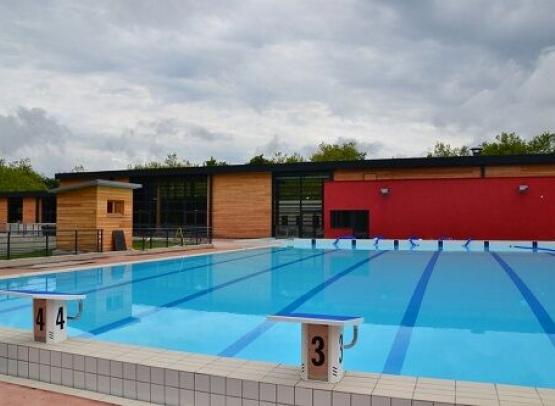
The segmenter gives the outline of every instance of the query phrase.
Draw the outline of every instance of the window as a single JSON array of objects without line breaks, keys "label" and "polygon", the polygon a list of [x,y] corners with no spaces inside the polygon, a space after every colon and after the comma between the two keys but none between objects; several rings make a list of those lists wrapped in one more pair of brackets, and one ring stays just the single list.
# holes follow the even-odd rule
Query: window
[{"label": "window", "polygon": [[292,173],[290,174],[281,174],[274,177],[273,197],[274,201],[273,208],[273,213],[274,235],[279,236],[319,237],[323,236],[322,217],[323,183],[331,177],[326,173]]},{"label": "window", "polygon": [[331,210],[331,228],[348,228],[354,230],[358,230],[362,231],[368,229],[368,223],[369,215],[367,210]]},{"label": "window", "polygon": [[15,223],[23,221],[23,199],[19,198],[10,197],[8,200],[8,223]]},{"label": "window", "polygon": [[108,214],[119,215],[123,215],[124,213],[124,201],[122,200],[108,200],[107,203],[107,212]]}]

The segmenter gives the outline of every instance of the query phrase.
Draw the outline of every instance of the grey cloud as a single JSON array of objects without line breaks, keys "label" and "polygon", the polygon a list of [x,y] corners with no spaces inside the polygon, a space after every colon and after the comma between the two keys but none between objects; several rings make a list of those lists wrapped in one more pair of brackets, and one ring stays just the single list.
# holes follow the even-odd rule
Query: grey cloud
[{"label": "grey cloud", "polygon": [[55,119],[48,117],[45,111],[39,108],[33,108],[29,109],[22,107],[18,107],[14,114],[0,115],[0,149],[7,155],[15,155],[21,149],[26,146],[35,146],[40,149],[46,145],[51,145],[62,146],[67,140],[70,134],[69,130],[64,126],[58,123]]},{"label": "grey cloud", "polygon": [[[426,0],[415,2],[396,0],[348,0],[340,2],[309,0],[294,2],[275,1],[155,2],[148,1],[118,2],[103,0],[85,4],[68,0],[41,2],[29,0],[0,4],[0,87],[4,92],[0,105],[5,135],[19,118],[10,113],[17,105],[38,106],[60,118],[56,123],[72,128],[63,145],[78,149],[94,165],[125,165],[125,161],[159,159],[169,152],[178,152],[184,158],[200,161],[212,155],[222,159],[241,162],[257,151],[305,151],[322,141],[332,142],[340,136],[363,143],[370,156],[403,156],[424,153],[438,138],[456,145],[478,141],[502,131],[517,131],[526,136],[555,128],[555,98],[550,78],[555,68],[555,2],[548,0]],[[30,153],[26,137],[6,144],[1,134],[0,147]]]}]

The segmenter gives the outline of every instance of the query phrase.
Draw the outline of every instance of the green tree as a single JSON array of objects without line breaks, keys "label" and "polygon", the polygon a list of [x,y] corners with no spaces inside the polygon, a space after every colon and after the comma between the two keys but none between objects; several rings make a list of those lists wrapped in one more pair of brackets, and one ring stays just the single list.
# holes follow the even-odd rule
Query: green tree
[{"label": "green tree", "polygon": [[225,161],[220,161],[216,160],[212,155],[210,158],[210,159],[205,161],[204,164],[205,167],[224,166],[228,165],[229,164]]},{"label": "green tree", "polygon": [[362,160],[366,158],[366,153],[359,150],[358,144],[354,141],[345,142],[336,144],[331,144],[323,143],[319,144],[318,149],[309,159],[313,162],[336,161],[347,161]]},{"label": "green tree", "polygon": [[168,154],[164,161],[150,161],[143,163],[130,164],[128,167],[130,169],[148,169],[167,168],[190,167],[195,166],[190,161],[186,160],[179,159],[177,153]]},{"label": "green tree", "polygon": [[537,135],[531,139],[528,143],[528,153],[555,153],[555,133],[544,132],[544,133]]},{"label": "green tree", "polygon": [[447,157],[464,156],[468,156],[472,154],[469,147],[465,145],[460,147],[453,147],[449,144],[447,144],[440,142],[436,142],[436,143],[432,152],[428,153],[428,157]]},{"label": "green tree", "polygon": [[248,164],[255,165],[259,165],[270,164],[273,162],[272,161],[264,157],[264,154],[258,154],[260,155],[256,155],[249,160]]},{"label": "green tree", "polygon": [[6,192],[15,191],[42,191],[47,190],[50,186],[50,182],[55,183],[55,181],[46,177],[44,177],[35,171],[28,159],[24,159],[8,163],[4,160],[0,158],[0,191]]},{"label": "green tree", "polygon": [[501,155],[524,154],[529,153],[529,149],[528,142],[515,133],[507,133],[503,132],[495,137],[495,141],[487,142],[482,142],[482,155]]},{"label": "green tree", "polygon": [[305,160],[300,154],[296,153],[289,154],[280,152],[278,151],[273,154],[271,159],[270,159],[272,163],[282,164],[285,163],[293,163],[304,162]]}]

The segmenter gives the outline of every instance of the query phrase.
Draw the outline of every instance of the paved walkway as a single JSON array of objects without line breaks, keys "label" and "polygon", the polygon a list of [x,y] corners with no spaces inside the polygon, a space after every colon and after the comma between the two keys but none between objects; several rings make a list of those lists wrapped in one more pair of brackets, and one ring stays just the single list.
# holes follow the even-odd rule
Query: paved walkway
[{"label": "paved walkway", "polygon": [[200,249],[174,250],[167,251],[153,250],[146,251],[140,255],[133,253],[127,253],[120,255],[112,255],[94,258],[80,259],[73,256],[68,256],[67,261],[41,264],[39,259],[37,264],[18,267],[0,267],[0,276],[15,276],[30,273],[44,272],[83,266],[106,265],[121,262],[137,261],[176,256],[185,256],[219,252],[230,250],[267,246],[272,240],[216,240],[212,243],[214,248]]},{"label": "paved walkway", "polygon": [[43,390],[30,388],[22,386],[0,382],[0,406],[10,405],[19,406],[65,405],[80,406],[95,406],[110,405],[110,403],[90,400]]}]

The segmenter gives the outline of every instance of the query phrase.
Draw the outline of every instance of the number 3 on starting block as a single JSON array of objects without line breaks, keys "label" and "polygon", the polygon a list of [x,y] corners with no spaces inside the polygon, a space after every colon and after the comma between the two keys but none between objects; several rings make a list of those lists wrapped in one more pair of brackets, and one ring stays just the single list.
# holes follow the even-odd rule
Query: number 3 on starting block
[{"label": "number 3 on starting block", "polygon": [[[269,320],[278,321],[296,322],[302,324],[301,363],[301,377],[306,380],[318,380],[333,383],[339,382],[344,375],[343,362],[344,349],[353,347],[357,341],[358,333],[358,326],[362,321],[361,317],[319,315],[295,313],[281,315],[269,316]],[[353,325],[354,331],[353,342],[344,346],[343,335],[344,326]]]}]

